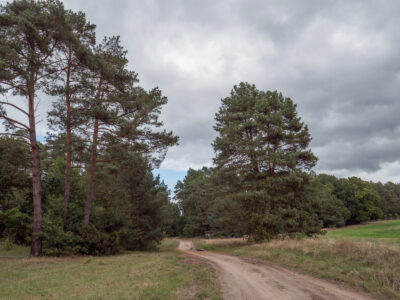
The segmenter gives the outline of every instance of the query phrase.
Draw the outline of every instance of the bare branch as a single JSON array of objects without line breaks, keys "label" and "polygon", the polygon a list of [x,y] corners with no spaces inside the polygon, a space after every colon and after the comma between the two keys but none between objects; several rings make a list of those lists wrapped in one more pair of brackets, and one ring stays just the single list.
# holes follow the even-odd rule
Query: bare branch
[{"label": "bare branch", "polygon": [[14,125],[12,126],[18,129],[25,130],[26,130],[26,129],[15,124],[11,124]]},{"label": "bare branch", "polygon": [[18,124],[20,125],[28,131],[30,132],[30,128],[26,125],[20,122],[8,117],[4,115],[0,115],[0,118],[2,118],[9,121],[9,122]]},{"label": "bare branch", "polygon": [[40,104],[41,100],[39,97],[38,100],[35,106],[34,111],[35,112],[36,112]]},{"label": "bare branch", "polygon": [[24,110],[17,106],[13,104],[8,102],[0,101],[0,104],[3,104],[11,106],[20,111],[29,117],[29,114]]}]

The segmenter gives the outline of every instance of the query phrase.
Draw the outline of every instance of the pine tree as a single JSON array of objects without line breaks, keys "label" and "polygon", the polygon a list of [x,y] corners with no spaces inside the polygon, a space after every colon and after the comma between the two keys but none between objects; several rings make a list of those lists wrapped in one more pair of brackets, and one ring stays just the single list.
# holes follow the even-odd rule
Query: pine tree
[{"label": "pine tree", "polygon": [[94,48],[95,60],[96,68],[90,70],[82,76],[82,83],[85,89],[82,93],[78,110],[84,111],[87,121],[85,125],[80,127],[80,132],[88,137],[91,135],[91,155],[89,165],[89,174],[87,199],[84,214],[83,226],[87,227],[89,224],[92,207],[95,197],[95,182],[97,170],[98,150],[99,142],[102,137],[102,133],[111,129],[107,128],[114,122],[114,113],[118,105],[114,98],[119,92],[124,90],[125,86],[137,81],[135,73],[126,71],[127,60],[126,57],[126,52],[120,44],[119,36],[118,37],[104,38],[103,42]]},{"label": "pine tree", "polygon": [[285,98],[278,92],[260,91],[253,85],[243,82],[234,87],[229,97],[222,99],[222,104],[215,118],[217,122],[214,128],[219,134],[213,144],[216,155],[214,161],[218,168],[235,175],[241,182],[241,191],[234,195],[235,199],[240,199],[248,226],[247,231],[252,234],[255,239],[269,238],[281,232],[293,232],[300,231],[306,233],[318,231],[318,219],[309,203],[301,195],[308,178],[307,174],[318,160],[308,148],[311,138],[307,127],[297,115],[296,106],[290,98]]},{"label": "pine tree", "polygon": [[29,142],[31,149],[33,192],[33,207],[34,211],[31,256],[40,256],[42,245],[40,237],[42,222],[41,173],[39,150],[36,133],[36,119],[35,112],[37,104],[36,97],[38,92],[47,84],[51,77],[56,75],[60,70],[57,65],[58,60],[56,49],[63,41],[72,40],[73,35],[66,21],[64,8],[60,1],[39,1],[19,0],[0,6],[0,92],[24,97],[28,103],[27,110],[11,102],[1,100],[1,104],[11,109],[16,109],[28,118],[27,124],[11,118],[5,113],[4,109],[0,110],[0,118],[5,120],[11,134],[18,134],[15,130],[21,130],[21,136]]},{"label": "pine tree", "polygon": [[71,176],[73,152],[73,132],[76,127],[82,124],[82,116],[76,108],[79,101],[79,97],[83,89],[81,77],[86,71],[91,68],[91,61],[89,57],[93,55],[89,49],[95,45],[95,26],[86,21],[85,14],[81,12],[75,13],[71,11],[67,11],[66,18],[68,23],[75,35],[75,39],[79,41],[79,44],[75,41],[67,41],[60,44],[58,48],[60,57],[59,68],[63,71],[55,77],[53,83],[49,89],[49,93],[54,96],[58,96],[60,100],[53,103],[53,110],[49,112],[49,124],[53,130],[61,134],[65,134],[66,139],[65,142],[66,164],[64,195],[64,218],[65,220],[70,200],[71,188]]},{"label": "pine tree", "polygon": [[[91,156],[89,166],[89,184],[83,224],[84,228],[88,226],[93,203],[95,199],[95,183],[98,163],[110,163],[127,159],[134,153],[140,156],[144,156],[151,160],[154,166],[158,166],[165,156],[167,147],[177,143],[178,138],[170,132],[157,130],[164,124],[159,119],[161,107],[167,103],[167,98],[163,96],[157,87],[147,92],[134,84],[138,82],[137,73],[127,70],[126,52],[120,44],[119,37],[104,38],[103,43],[94,48],[99,67],[93,72],[89,73],[85,79],[87,86],[92,87],[88,90],[86,99],[90,101],[82,101],[81,109],[87,112],[88,122],[84,131],[86,135],[90,130],[92,134],[91,143]],[[99,148],[104,150],[103,157],[99,160]]]}]

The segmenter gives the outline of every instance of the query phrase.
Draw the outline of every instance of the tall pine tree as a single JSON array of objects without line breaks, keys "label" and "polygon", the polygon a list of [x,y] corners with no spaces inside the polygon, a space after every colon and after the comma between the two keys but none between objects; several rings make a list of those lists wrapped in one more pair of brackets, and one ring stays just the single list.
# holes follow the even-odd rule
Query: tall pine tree
[{"label": "tall pine tree", "polygon": [[241,202],[245,220],[248,225],[247,231],[257,240],[270,238],[282,232],[302,232],[308,234],[319,230],[319,221],[311,206],[303,196],[304,185],[308,182],[308,173],[318,160],[308,148],[311,138],[307,127],[297,115],[296,106],[290,98],[286,98],[276,91],[260,91],[253,85],[243,82],[234,87],[229,97],[222,99],[222,104],[215,118],[217,122],[214,128],[219,134],[213,144],[216,155],[214,161],[218,168],[234,175],[241,180],[241,191],[232,196]]},{"label": "tall pine tree", "polygon": [[37,99],[37,94],[48,82],[52,77],[61,71],[58,65],[57,47],[63,42],[74,39],[65,17],[65,9],[60,1],[39,1],[19,0],[0,6],[0,92],[21,96],[27,100],[27,109],[12,102],[1,100],[1,104],[10,109],[15,109],[24,115],[27,119],[26,123],[10,118],[3,109],[0,109],[0,119],[4,119],[11,134],[20,134],[15,131],[20,130],[22,136],[30,142],[31,150],[33,193],[33,208],[34,212],[31,251],[32,256],[40,255],[42,247],[40,236],[42,225],[41,173],[39,153],[39,146],[37,141],[36,128],[37,119],[35,113],[38,104]]},{"label": "tall pine tree", "polygon": [[59,44],[58,48],[60,59],[58,65],[62,72],[56,76],[48,91],[51,95],[59,97],[58,101],[53,103],[53,109],[49,113],[49,124],[54,131],[61,135],[65,135],[65,142],[66,164],[64,194],[64,218],[65,220],[70,200],[71,190],[71,177],[73,153],[73,130],[83,122],[81,115],[76,108],[78,105],[82,91],[85,87],[82,81],[82,75],[93,67],[90,59],[93,55],[89,49],[95,45],[95,25],[89,23],[86,19],[85,14],[81,12],[75,13],[71,11],[67,11],[66,18],[69,25],[75,36],[74,40]]}]

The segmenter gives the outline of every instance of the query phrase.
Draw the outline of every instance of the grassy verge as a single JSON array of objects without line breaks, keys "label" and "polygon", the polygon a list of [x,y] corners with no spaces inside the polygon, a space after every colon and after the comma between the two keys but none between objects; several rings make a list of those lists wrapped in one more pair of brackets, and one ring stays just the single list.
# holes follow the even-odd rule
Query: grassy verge
[{"label": "grassy verge", "polygon": [[286,240],[250,245],[205,245],[197,240],[197,246],[204,249],[208,249],[256,259],[274,262],[285,267],[295,269],[303,273],[310,274],[316,277],[331,279],[359,288],[370,293],[378,299],[400,299],[400,253],[397,249],[387,245],[365,241],[345,239],[336,239],[320,238],[320,239]]},{"label": "grassy verge", "polygon": [[29,255],[29,247],[26,246],[22,246],[13,244],[7,240],[3,240],[5,241],[0,241],[0,257],[3,258],[8,257],[13,258],[17,258],[28,257]]},{"label": "grassy verge", "polygon": [[86,257],[5,259],[0,260],[0,299],[221,299],[219,288],[213,272],[208,265],[184,257],[176,251],[177,241],[167,240],[162,245],[158,252],[133,252],[123,255],[103,257]]}]

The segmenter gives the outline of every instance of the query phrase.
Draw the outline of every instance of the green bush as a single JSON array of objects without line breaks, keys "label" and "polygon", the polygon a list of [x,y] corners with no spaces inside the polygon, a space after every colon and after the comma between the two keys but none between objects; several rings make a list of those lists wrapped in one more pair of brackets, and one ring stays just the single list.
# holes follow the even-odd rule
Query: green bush
[{"label": "green bush", "polygon": [[0,211],[0,228],[3,228],[1,235],[4,237],[17,244],[29,244],[31,239],[32,231],[32,220],[31,216],[20,211],[20,207],[16,207],[8,210],[2,214]]},{"label": "green bush", "polygon": [[120,232],[106,232],[98,229],[93,225],[89,225],[87,228],[82,230],[82,240],[80,246],[80,253],[88,255],[109,255],[116,254],[122,250],[120,242]]},{"label": "green bush", "polygon": [[85,250],[81,246],[82,242],[82,238],[77,234],[73,232],[69,231],[64,232],[63,228],[60,224],[56,224],[46,221],[44,224],[42,236],[43,242],[43,254],[46,255],[55,256],[70,255],[79,254]]}]

